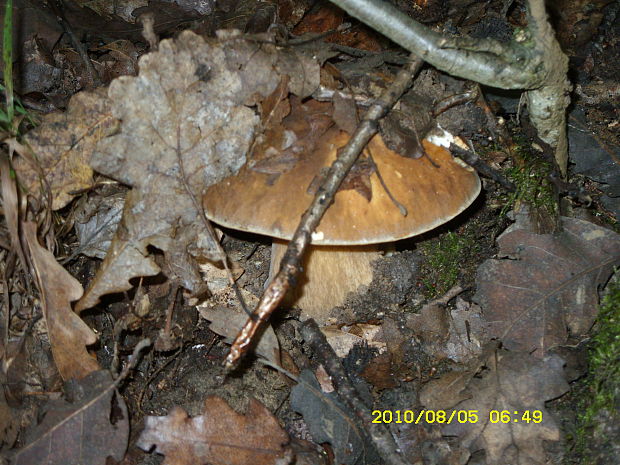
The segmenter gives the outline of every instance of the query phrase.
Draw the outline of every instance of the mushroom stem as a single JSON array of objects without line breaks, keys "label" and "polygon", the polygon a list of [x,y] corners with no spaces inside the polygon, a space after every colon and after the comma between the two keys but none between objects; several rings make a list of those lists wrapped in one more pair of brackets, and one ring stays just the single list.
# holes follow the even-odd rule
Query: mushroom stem
[{"label": "mushroom stem", "polygon": [[[310,245],[302,264],[302,272],[296,287],[290,290],[284,303],[288,306],[294,306],[302,310],[301,317],[303,321],[312,318],[320,325],[327,325],[331,310],[335,307],[343,305],[348,295],[360,291],[362,286],[369,286],[373,278],[372,262],[381,256],[377,245],[349,246],[318,246]],[[270,266],[270,281],[277,270],[288,245],[288,241],[274,240],[272,247],[272,252]]]}]

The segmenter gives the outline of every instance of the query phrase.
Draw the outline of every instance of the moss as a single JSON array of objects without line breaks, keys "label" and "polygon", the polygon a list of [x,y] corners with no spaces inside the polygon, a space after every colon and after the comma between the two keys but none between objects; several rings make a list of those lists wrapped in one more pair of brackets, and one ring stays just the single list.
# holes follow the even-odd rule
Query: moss
[{"label": "moss", "polygon": [[516,134],[513,139],[516,144],[513,148],[514,162],[513,166],[506,170],[505,174],[516,186],[515,192],[508,194],[504,200],[504,206],[502,210],[502,216],[512,209],[519,203],[525,203],[537,210],[541,216],[555,217],[558,213],[558,209],[555,192],[550,177],[554,172],[552,163],[546,160],[539,154],[532,151],[522,135]]},{"label": "moss", "polygon": [[445,294],[448,290],[456,284],[465,264],[477,264],[474,258],[478,251],[478,246],[471,228],[466,227],[459,233],[451,231],[443,234],[437,238],[421,243],[419,248],[425,259],[420,273],[424,296],[429,299]]},{"label": "moss", "polygon": [[601,457],[616,453],[611,445],[618,444],[620,431],[617,426],[620,422],[620,273],[617,272],[615,277],[609,284],[601,306],[595,332],[591,342],[589,356],[589,373],[586,381],[585,397],[581,402],[578,427],[575,433],[573,455],[580,456],[580,463],[613,463],[604,461],[600,462]]}]

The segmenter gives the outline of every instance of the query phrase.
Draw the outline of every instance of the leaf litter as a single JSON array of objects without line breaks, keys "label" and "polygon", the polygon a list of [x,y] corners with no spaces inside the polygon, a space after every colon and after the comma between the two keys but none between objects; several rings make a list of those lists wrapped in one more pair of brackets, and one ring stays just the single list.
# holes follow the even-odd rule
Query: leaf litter
[{"label": "leaf litter", "polygon": [[68,273],[56,260],[53,254],[38,244],[36,223],[26,222],[23,226],[23,231],[27,242],[41,297],[41,305],[46,322],[52,351],[56,365],[63,379],[82,378],[94,371],[99,370],[99,365],[95,358],[91,357],[85,347],[98,341],[96,335],[84,321],[71,309],[71,302],[75,301],[81,297],[83,290],[79,282]]},{"label": "leaf litter", "polygon": [[[450,403],[437,404],[432,401],[434,392],[447,382],[453,387],[463,384],[456,383],[451,375],[441,379],[436,383],[427,385],[421,396],[430,409],[465,411],[476,411],[478,421],[453,421],[442,429],[445,436],[457,436],[472,453],[484,448],[488,464],[512,463],[516,465],[533,465],[546,463],[546,455],[543,449],[543,440],[556,441],[560,439],[559,426],[545,406],[545,401],[557,398],[569,390],[563,371],[563,361],[558,355],[541,360],[525,353],[510,352],[499,350],[491,353],[483,363],[483,370],[470,372],[464,388]],[[508,413],[510,421],[499,421],[493,416],[502,412]],[[541,412],[541,421],[536,420],[535,412]]]},{"label": "leaf litter", "polygon": [[67,391],[71,393],[72,401],[61,399],[48,401],[45,406],[45,415],[40,423],[27,434],[26,444],[12,455],[11,463],[17,465],[27,465],[36,463],[65,464],[74,463],[103,465],[107,463],[106,457],[111,456],[120,461],[124,456],[129,436],[129,420],[127,408],[122,397],[113,389],[114,384],[109,372],[105,370],[93,372],[81,380],[68,383]]},{"label": "leaf litter", "polygon": [[614,268],[620,264],[620,236],[612,231],[585,221],[573,218],[561,218],[562,230],[555,234],[535,234],[529,230],[523,214],[518,214],[516,223],[497,239],[500,248],[499,255],[507,258],[486,260],[478,269],[476,300],[480,303],[487,321],[489,336],[499,338],[508,349],[531,352],[542,358],[555,346],[567,344],[571,340],[578,342],[587,335],[597,315],[598,289],[606,283]]},{"label": "leaf litter", "polygon": [[160,270],[146,249],[150,244],[163,251],[174,274],[168,277],[179,281],[195,295],[205,291],[196,263],[194,257],[214,258],[216,252],[215,239],[206,233],[200,219],[203,213],[198,207],[202,193],[207,187],[238,171],[245,161],[261,120],[250,107],[273,91],[280,80],[277,69],[282,68],[291,73],[290,87],[305,96],[312,84],[297,76],[318,76],[318,66],[303,58],[281,54],[272,46],[254,43],[234,36],[215,41],[207,41],[187,31],[174,41],[162,41],[159,51],[143,56],[140,61],[140,74],[136,77],[121,77],[112,83],[108,92],[114,117],[121,120],[120,132],[98,142],[90,163],[97,171],[133,187],[126,199],[122,220],[101,268],[77,306],[80,310],[94,306],[102,295],[127,290],[133,277],[156,275]]},{"label": "leaf litter", "polygon": [[151,416],[146,418],[146,425],[137,445],[145,450],[150,450],[154,445],[157,452],[166,456],[164,464],[185,465],[193,465],[199,463],[209,463],[215,465],[243,465],[247,464],[266,465],[273,464],[286,453],[284,447],[289,441],[288,435],[281,429],[276,418],[261,404],[254,399],[250,399],[247,412],[243,414],[235,412],[223,399],[213,395],[205,400],[203,414],[190,418],[183,409],[176,407],[166,416]]},{"label": "leaf litter", "polygon": [[[318,84],[318,66],[293,52],[226,33],[217,41],[206,41],[186,32],[173,41],[162,41],[159,51],[141,58],[139,76],[117,79],[107,91],[75,96],[66,114],[48,116],[39,128],[28,135],[16,163],[19,180],[39,206],[51,201],[53,209],[63,208],[79,190],[93,187],[92,169],[132,187],[110,247],[107,242],[120,214],[118,197],[108,217],[87,209],[82,218],[92,222],[81,245],[82,251],[101,256],[110,248],[99,273],[76,310],[91,308],[104,294],[129,290],[131,278],[164,273],[197,295],[205,286],[194,260],[215,257],[214,238],[205,234],[198,219],[202,213],[194,200],[210,185],[237,171],[246,161],[246,155],[257,145],[264,158],[253,167],[277,176],[296,162],[297,149],[323,133],[320,125],[290,145],[290,123],[303,116],[301,100],[288,96],[289,90],[304,99]],[[466,372],[451,372],[429,382],[421,395],[422,402],[435,409],[480,409],[483,415],[493,408],[542,410],[545,420],[541,425],[451,425],[443,433],[459,437],[472,453],[485,449],[488,463],[543,463],[542,439],[557,440],[560,432],[543,403],[558,396],[567,389],[559,357],[549,354],[554,347],[584,339],[596,315],[597,291],[619,260],[618,235],[580,220],[564,219],[564,231],[553,235],[535,235],[519,222],[499,238],[500,258],[486,261],[479,271],[476,299],[482,308],[458,298],[455,310],[446,303],[408,319],[404,328],[393,323],[386,341],[389,353],[377,358],[373,384],[381,390],[398,386],[398,381],[379,383],[406,361],[405,348],[409,329],[422,341],[422,349],[433,357],[471,366]],[[222,399],[208,398],[204,415],[192,418],[178,408],[165,417],[151,417],[142,438],[145,449],[154,444],[166,457],[166,463],[193,463],[197,460],[224,460],[217,450],[236,449],[241,464],[251,459],[242,451],[254,447],[255,432],[249,433],[250,442],[240,446],[222,431],[212,432],[202,422],[209,412],[218,422],[235,417],[241,429],[259,425],[283,442],[264,453],[271,463],[279,457],[288,438],[267,411],[252,404],[245,417],[233,411]],[[39,245],[34,225],[23,225],[38,261],[39,281],[55,361],[64,378],[85,376],[99,368],[84,347],[95,341],[71,306],[83,290],[62,271],[52,254]],[[313,412],[302,406],[312,396],[297,385],[296,403],[317,442],[330,443],[339,458],[350,453],[350,430],[328,426],[317,429],[328,409],[321,393]],[[244,316],[236,310],[217,308],[202,312],[215,332],[229,338]],[[350,102],[333,102],[337,111],[325,118],[324,126],[352,127]],[[346,186],[366,195],[367,168],[350,175]],[[481,366],[474,366],[483,344],[493,337],[499,338],[507,349],[480,356]],[[164,252],[166,264],[153,261],[150,245]],[[278,348],[275,332],[267,349],[259,350],[266,358]],[[172,433],[179,425],[189,433],[183,437]],[[197,438],[187,452],[188,437]],[[60,339],[58,328],[69,328]],[[356,351],[347,346],[342,355]],[[305,100],[303,111],[312,110]]]}]

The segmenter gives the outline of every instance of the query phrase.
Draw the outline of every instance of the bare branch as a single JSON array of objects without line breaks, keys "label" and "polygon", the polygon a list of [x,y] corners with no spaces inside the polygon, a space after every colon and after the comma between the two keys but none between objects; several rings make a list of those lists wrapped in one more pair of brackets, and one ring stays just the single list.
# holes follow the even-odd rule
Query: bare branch
[{"label": "bare branch", "polygon": [[490,39],[473,39],[466,37],[445,36],[417,22],[400,11],[390,3],[380,0],[330,0],[354,17],[362,21],[403,47],[437,68],[450,74],[479,82],[491,86],[509,89],[526,89],[540,86],[542,82],[541,76],[535,71],[539,62],[535,58],[534,49],[516,42],[506,44]]},{"label": "bare branch", "polygon": [[305,211],[283,258],[278,272],[266,288],[255,310],[237,336],[226,359],[227,370],[233,369],[241,358],[248,352],[256,334],[282,300],[300,272],[300,263],[311,240],[311,236],[334,197],[340,185],[370,139],[377,131],[377,121],[384,116],[411,84],[414,76],[422,65],[422,60],[417,60],[412,56],[412,62],[400,71],[393,83],[369,109],[364,118],[347,144],[340,152],[328,172],[323,183],[318,190],[309,208]]}]

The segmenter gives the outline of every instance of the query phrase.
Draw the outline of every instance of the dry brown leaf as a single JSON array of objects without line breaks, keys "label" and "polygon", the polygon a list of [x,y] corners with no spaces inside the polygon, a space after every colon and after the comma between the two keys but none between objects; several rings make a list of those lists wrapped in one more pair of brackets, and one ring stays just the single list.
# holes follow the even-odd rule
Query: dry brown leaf
[{"label": "dry brown leaf", "polygon": [[[226,343],[231,344],[239,332],[246,322],[248,317],[244,312],[237,308],[228,308],[221,306],[217,306],[213,307],[207,304],[197,306],[197,308],[201,317],[211,322],[209,329],[214,332],[224,337]],[[255,352],[278,365],[280,364],[280,349],[278,339],[273,329],[269,324],[261,335],[255,348]],[[247,298],[248,293],[244,293],[245,301],[249,308],[254,308],[258,300],[257,298],[251,299]]]},{"label": "dry brown leaf", "polygon": [[[545,408],[545,401],[556,398],[568,391],[569,387],[564,377],[562,359],[556,356],[541,360],[525,353],[498,351],[490,356],[486,364],[488,369],[471,378],[465,391],[468,398],[454,407],[456,411],[476,411],[478,417],[477,421],[453,421],[443,429],[444,435],[459,437],[463,445],[473,452],[482,449],[486,451],[486,465],[535,465],[547,463],[542,441],[559,441],[561,431],[552,416]],[[498,416],[490,416],[492,412],[506,412],[510,421],[496,421]],[[542,422],[533,421],[535,411],[541,412]],[[446,406],[431,404],[429,408],[447,410]],[[447,377],[445,381],[459,387],[453,377]],[[453,395],[462,397],[464,393],[455,391]]]},{"label": "dry brown leaf", "polygon": [[207,463],[214,465],[271,465],[284,455],[289,438],[279,425],[277,420],[261,403],[251,398],[245,416],[236,412],[220,397],[210,396],[205,401],[205,406],[203,415],[190,418],[183,409],[176,407],[166,417],[147,416],[145,428],[140,437],[137,446],[147,451],[156,446],[155,451],[166,456],[164,464],[173,465],[193,465]]},{"label": "dry brown leaf", "polygon": [[553,346],[566,344],[570,336],[577,341],[589,332],[597,314],[598,288],[607,281],[614,267],[620,264],[620,236],[612,231],[582,220],[571,218],[562,218],[563,231],[555,235],[548,234],[540,235],[529,232],[519,221],[499,237],[500,255],[510,259],[489,259],[480,266],[477,273],[477,292],[474,299],[480,303],[489,326],[489,336],[499,338],[507,348],[523,350],[542,358]]},{"label": "dry brown leaf", "polygon": [[302,414],[314,441],[320,444],[329,443],[333,450],[335,457],[334,463],[345,465],[372,463],[371,459],[373,446],[368,443],[365,435],[357,422],[355,414],[340,399],[336,391],[325,392],[311,370],[305,369],[298,375],[298,384],[291,389],[291,408]]},{"label": "dry brown leaf", "polygon": [[466,362],[482,353],[482,346],[487,339],[486,334],[486,322],[478,305],[467,302],[457,296],[456,303],[456,308],[450,310],[446,308],[445,302],[432,302],[424,306],[419,313],[407,316],[406,324],[422,341],[424,351],[439,359],[448,358],[456,362]]},{"label": "dry brown leaf", "polygon": [[111,192],[106,192],[102,189],[79,200],[75,213],[75,229],[79,244],[73,255],[80,253],[87,256],[103,259],[109,248],[122,215],[125,198],[125,191],[116,189]]},{"label": "dry brown leaf", "polygon": [[369,362],[361,373],[361,376],[378,390],[389,389],[397,387],[399,383],[393,367],[392,358],[389,353],[384,353],[378,355]]},{"label": "dry brown leaf", "polygon": [[63,208],[73,197],[70,192],[86,188],[92,185],[92,170],[88,163],[95,146],[100,139],[113,133],[118,128],[118,121],[111,116],[110,102],[102,88],[92,92],[82,92],[75,95],[71,100],[66,112],[46,115],[42,123],[26,135],[23,143],[15,146],[21,156],[14,159],[14,167],[20,183],[28,193],[37,199],[46,199],[46,190],[50,188],[52,199],[52,210]]},{"label": "dry brown leaf", "polygon": [[351,350],[356,344],[361,345],[367,345],[380,351],[385,351],[386,343],[376,340],[382,327],[378,325],[364,324],[354,324],[356,325],[342,327],[332,326],[321,327],[321,331],[325,336],[328,342],[338,356],[342,358],[346,357]]},{"label": "dry brown leaf", "polygon": [[109,93],[113,115],[122,121],[121,130],[116,134],[100,141],[90,163],[94,169],[133,187],[127,198],[122,220],[101,268],[76,308],[83,309],[96,305],[101,295],[130,289],[130,278],[157,274],[161,270],[149,256],[147,248],[150,244],[165,252],[170,279],[178,279],[185,288],[195,293],[204,292],[204,286],[193,257],[214,257],[215,241],[206,231],[200,216],[204,213],[197,208],[205,188],[235,173],[244,163],[260,120],[251,106],[274,91],[281,79],[275,68],[284,67],[298,73],[289,80],[304,88],[308,86],[298,68],[312,67],[311,61],[297,57],[297,66],[289,55],[284,56],[273,46],[245,40],[236,32],[220,32],[220,40],[207,41],[187,30],[175,40],[161,41],[158,52],[147,54],[140,59],[140,74],[136,77],[123,76],[110,84]]},{"label": "dry brown leaf", "polygon": [[82,378],[100,368],[95,358],[91,357],[86,349],[87,345],[94,344],[97,340],[96,335],[71,308],[71,302],[77,300],[82,296],[83,290],[79,282],[68,273],[56,260],[51,252],[39,245],[37,237],[37,224],[27,221],[23,226],[23,233],[27,242],[41,297],[41,303],[47,326],[53,358],[61,375],[65,380],[73,378]]},{"label": "dry brown leaf", "polygon": [[[331,103],[311,100],[304,102],[297,98],[293,98],[281,102],[275,108],[279,111],[270,118],[264,135],[252,154],[250,161],[252,170],[257,172],[274,175],[266,181],[271,184],[278,175],[290,171],[299,160],[310,155],[321,138],[333,123],[332,116],[333,109]],[[273,100],[274,96],[270,96],[269,100]]]},{"label": "dry brown leaf", "polygon": [[126,450],[129,433],[129,420],[126,406],[122,398],[113,388],[113,381],[108,371],[100,370],[89,375],[73,385],[74,400],[70,403],[64,400],[51,401],[45,406],[47,410],[42,422],[29,434],[25,446],[13,454],[11,464],[18,465],[45,464],[56,465],[75,464],[106,465],[108,456],[112,456],[118,461],[122,460]]}]

